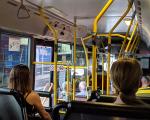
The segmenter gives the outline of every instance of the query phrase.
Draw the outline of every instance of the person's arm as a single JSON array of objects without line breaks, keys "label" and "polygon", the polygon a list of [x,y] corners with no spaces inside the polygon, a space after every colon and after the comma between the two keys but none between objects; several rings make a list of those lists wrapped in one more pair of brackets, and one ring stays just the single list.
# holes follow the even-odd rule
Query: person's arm
[{"label": "person's arm", "polygon": [[48,112],[46,112],[44,107],[43,106],[41,102],[40,97],[37,93],[33,92],[32,95],[33,104],[37,109],[41,117],[45,120],[52,120]]}]

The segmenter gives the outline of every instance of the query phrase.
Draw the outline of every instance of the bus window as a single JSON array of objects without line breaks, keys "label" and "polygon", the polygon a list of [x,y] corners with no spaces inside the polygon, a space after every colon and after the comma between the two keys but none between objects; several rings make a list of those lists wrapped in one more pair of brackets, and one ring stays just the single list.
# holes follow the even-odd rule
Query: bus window
[{"label": "bus window", "polygon": [[16,35],[4,34],[5,33],[1,34],[0,45],[0,87],[7,87],[8,81],[8,77],[11,69],[14,65],[19,64],[19,63],[28,65],[29,55],[30,57],[28,50],[29,52],[29,38],[25,37],[15,36]]},{"label": "bus window", "polygon": [[[35,67],[35,90],[40,91],[49,91],[50,86],[51,74],[51,69],[50,71],[51,65],[49,64],[36,64]],[[48,46],[37,45],[36,48],[36,62],[51,62],[52,60],[52,47]]]}]

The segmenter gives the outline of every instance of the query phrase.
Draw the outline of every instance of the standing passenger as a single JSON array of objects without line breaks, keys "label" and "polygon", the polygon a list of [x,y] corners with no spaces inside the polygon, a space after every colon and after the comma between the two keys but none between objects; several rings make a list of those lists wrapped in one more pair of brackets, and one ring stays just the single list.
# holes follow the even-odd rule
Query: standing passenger
[{"label": "standing passenger", "polygon": [[136,59],[129,58],[126,58],[118,60],[112,64],[111,71],[111,78],[113,81],[114,86],[119,94],[118,95],[117,100],[116,98],[115,104],[128,104],[132,105],[137,104],[141,104],[141,101],[137,100],[136,97],[136,93],[138,89],[140,80],[141,80],[142,74],[142,70],[140,66],[140,65]]},{"label": "standing passenger", "polygon": [[51,118],[49,114],[50,113],[47,113],[42,105],[39,95],[36,92],[32,91],[31,81],[30,77],[30,73],[29,69],[26,65],[20,64],[15,66],[14,66],[11,71],[10,74],[9,81],[9,85],[8,87],[12,89],[14,89],[18,91],[24,96],[26,105],[27,112],[29,119],[30,120],[31,120],[34,115],[35,111],[37,110],[42,118],[45,120],[51,120]]}]

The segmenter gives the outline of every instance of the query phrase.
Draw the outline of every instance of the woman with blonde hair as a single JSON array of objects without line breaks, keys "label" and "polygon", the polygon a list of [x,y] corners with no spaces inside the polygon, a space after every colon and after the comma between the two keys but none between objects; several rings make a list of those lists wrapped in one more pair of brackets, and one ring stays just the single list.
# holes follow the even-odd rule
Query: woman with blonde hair
[{"label": "woman with blonde hair", "polygon": [[111,71],[111,78],[113,81],[114,86],[118,93],[117,100],[116,98],[115,104],[128,104],[132,105],[137,104],[142,104],[141,101],[137,100],[136,97],[136,93],[139,87],[140,80],[142,76],[142,72],[143,73],[141,68],[140,65],[136,59],[130,58],[124,58],[116,61],[112,64]]},{"label": "woman with blonde hair", "polygon": [[11,89],[17,90],[18,91],[24,96],[27,112],[29,120],[33,120],[33,118],[36,112],[38,111],[40,115],[43,118],[41,119],[48,120],[52,120],[49,114],[50,113],[47,113],[42,105],[40,98],[40,97],[36,92],[32,91],[31,81],[30,77],[30,73],[29,69],[26,65],[20,64],[15,66],[14,66],[11,71],[10,73],[9,82],[9,86],[7,86]]}]

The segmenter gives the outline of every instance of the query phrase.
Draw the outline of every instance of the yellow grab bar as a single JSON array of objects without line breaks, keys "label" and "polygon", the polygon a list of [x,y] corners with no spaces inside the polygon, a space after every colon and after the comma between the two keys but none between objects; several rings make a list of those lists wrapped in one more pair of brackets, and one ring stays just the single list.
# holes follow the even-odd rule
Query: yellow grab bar
[{"label": "yellow grab bar", "polygon": [[112,0],[108,0],[108,1],[101,11],[99,13],[94,20],[93,25],[93,32],[96,33],[97,33],[97,28],[98,24],[97,26],[98,22],[103,15],[112,3],[114,1]]},{"label": "yellow grab bar", "polygon": [[43,19],[44,23],[48,26],[49,30],[51,30],[53,34],[55,39],[54,40],[54,105],[58,104],[57,103],[57,46],[58,36],[56,30],[50,25],[48,21],[45,17],[44,15],[43,8],[41,8],[40,11],[40,15]]},{"label": "yellow grab bar", "polygon": [[87,87],[89,87],[89,78],[88,69],[89,65],[88,54],[86,47],[82,38],[81,37],[81,41],[84,49],[86,61],[86,65],[87,69],[86,68],[87,73],[86,80]]},{"label": "yellow grab bar", "polygon": [[[135,11],[132,16],[132,20],[131,20],[130,24],[126,33],[126,36],[125,37],[122,45],[119,53],[118,59],[121,58],[122,54],[123,50],[124,52],[126,42],[128,38],[129,33],[134,20],[136,13]],[[131,37],[130,40],[132,39]]]},{"label": "yellow grab bar", "polygon": [[73,98],[72,96],[73,100],[75,100],[75,96],[76,86],[75,88],[76,84],[75,86],[76,82],[76,28],[77,24],[76,26],[76,20],[77,20],[75,16],[74,19],[74,45],[73,54],[74,58],[73,56],[74,67],[74,71],[73,82]]},{"label": "yellow grab bar", "polygon": [[138,22],[136,22],[134,29],[131,36],[131,40],[129,41],[125,50],[125,52],[128,52],[132,39],[136,31],[138,26]]},{"label": "yellow grab bar", "polygon": [[129,2],[128,3],[128,7],[124,13],[121,17],[113,27],[110,31],[109,33],[108,40],[108,54],[107,67],[107,90],[106,91],[107,95],[110,94],[110,59],[111,45],[111,35],[115,29],[120,23],[128,13],[130,11],[130,7],[131,8],[133,3]]},{"label": "yellow grab bar", "polygon": [[[95,70],[97,70],[96,65],[97,61],[96,63],[97,60],[96,55],[96,47],[95,43],[93,43],[92,47],[92,90],[93,90],[97,89],[95,88],[96,74],[97,71]],[[98,22],[103,15],[112,3],[114,1],[112,0],[108,0],[108,1],[101,11],[99,13],[94,20],[93,25],[93,33],[95,34],[93,38],[93,42],[95,41],[95,35],[97,34],[97,30]]]},{"label": "yellow grab bar", "polygon": [[132,42],[130,49],[129,47],[129,52],[132,52],[137,39],[138,35],[138,34],[137,32],[134,38],[133,43]]},{"label": "yellow grab bar", "polygon": [[69,93],[70,91],[69,78],[69,67],[67,67],[67,96],[69,101],[70,95]]},{"label": "yellow grab bar", "polygon": [[135,53],[137,49],[137,45],[138,46],[140,42],[140,39],[139,36],[136,42],[132,52]]},{"label": "yellow grab bar", "polygon": [[[48,64],[46,65],[50,64],[54,64],[54,62],[38,62],[34,61],[34,62],[31,63],[34,64]],[[57,62],[57,64],[61,65],[65,65],[65,63],[63,62]]]}]

